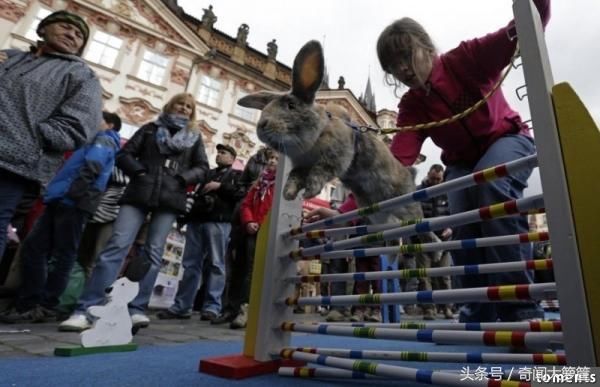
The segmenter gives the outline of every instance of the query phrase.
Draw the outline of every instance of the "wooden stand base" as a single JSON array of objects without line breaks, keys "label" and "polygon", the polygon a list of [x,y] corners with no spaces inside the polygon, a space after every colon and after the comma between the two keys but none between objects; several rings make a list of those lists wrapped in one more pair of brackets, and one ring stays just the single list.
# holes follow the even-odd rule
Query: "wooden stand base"
[{"label": "wooden stand base", "polygon": [[283,366],[288,367],[294,367],[303,366],[307,363],[291,360],[280,359],[264,362],[260,362],[244,355],[231,355],[219,357],[215,357],[201,360],[199,366],[199,372],[207,373],[211,375],[229,379],[240,379],[277,372],[278,368]]},{"label": "wooden stand base", "polygon": [[88,347],[90,348],[80,346],[76,347],[59,347],[55,348],[54,353],[55,356],[63,356],[67,357],[74,356],[78,356],[101,353],[124,352],[133,351],[137,350],[137,344],[131,343],[123,345],[106,346],[94,347]]}]

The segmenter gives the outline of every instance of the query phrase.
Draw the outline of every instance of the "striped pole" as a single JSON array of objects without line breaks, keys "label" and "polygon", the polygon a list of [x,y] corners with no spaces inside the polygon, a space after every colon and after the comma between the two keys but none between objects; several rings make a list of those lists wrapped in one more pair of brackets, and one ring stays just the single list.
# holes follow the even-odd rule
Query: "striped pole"
[{"label": "striped pole", "polygon": [[280,328],[285,332],[300,332],[325,335],[330,335],[356,337],[374,339],[402,340],[443,344],[468,345],[503,346],[509,346],[521,348],[544,348],[553,347],[562,344],[563,332],[515,332],[493,331],[459,331],[426,329],[416,330],[406,330],[382,328],[357,328],[319,324],[284,322]]},{"label": "striped pole", "polygon": [[349,221],[376,213],[380,211],[388,211],[391,209],[417,201],[422,201],[450,192],[489,182],[499,178],[505,177],[523,169],[531,169],[537,167],[537,155],[534,154],[526,157],[480,171],[430,187],[419,190],[394,198],[383,201],[378,203],[329,218],[301,226],[291,230],[289,235],[295,235],[336,224],[342,224]]},{"label": "striped pole", "polygon": [[535,270],[551,270],[553,266],[552,259],[545,259],[541,260],[530,260],[499,263],[473,265],[432,268],[424,268],[381,271],[331,274],[315,275],[291,276],[287,280],[294,283],[322,283],[372,280],[402,279],[432,277],[485,274],[516,271]]},{"label": "striped pole", "polygon": [[329,378],[352,379],[380,378],[378,376],[372,375],[357,371],[350,371],[341,369],[324,367],[315,368],[311,367],[280,367],[278,370],[278,375],[283,376],[305,378]]},{"label": "striped pole", "polygon": [[521,331],[544,332],[558,332],[562,331],[562,325],[560,321],[533,321],[511,322],[496,322],[482,323],[476,322],[468,323],[446,322],[425,322],[407,321],[399,323],[380,323],[358,322],[349,323],[347,322],[329,322],[324,325],[330,325],[356,327],[403,329],[430,329],[453,330],[476,331]]},{"label": "striped pole", "polygon": [[325,258],[330,259],[346,258],[350,257],[361,258],[389,254],[410,254],[431,252],[447,250],[454,250],[496,246],[545,241],[549,240],[549,236],[548,232],[534,232],[530,233],[525,233],[501,236],[487,237],[450,241],[421,244],[409,244],[398,246],[367,248],[365,249],[361,248],[350,250],[340,250],[327,252],[317,255],[312,256],[294,255],[290,253],[289,257],[296,260],[312,260]]},{"label": "striped pole", "polygon": [[[350,235],[360,236],[387,230],[394,228],[415,224],[423,221],[427,221],[434,218],[424,218],[422,219],[399,220],[397,223],[391,223],[372,225],[362,225],[325,229],[310,231],[303,234],[298,234],[291,237],[293,239],[301,240],[338,237]],[[545,214],[545,208],[535,208],[518,214],[524,216],[536,214]]]},{"label": "striped pole", "polygon": [[296,305],[302,306],[311,305],[371,305],[394,304],[432,304],[437,304],[477,302],[519,301],[549,299],[556,298],[556,283],[539,283],[535,284],[505,285],[485,287],[443,290],[385,293],[349,295],[305,297],[289,297],[281,302],[289,306]]},{"label": "striped pole", "polygon": [[566,356],[558,354],[534,353],[512,354],[514,353],[495,353],[473,352],[464,353],[454,352],[420,352],[398,351],[364,350],[355,350],[339,348],[295,348],[296,351],[343,358],[379,360],[404,361],[433,362],[470,363],[528,364],[541,365],[566,365]]},{"label": "striped pole", "polygon": [[339,241],[331,241],[324,244],[292,251],[289,253],[289,257],[308,256],[312,256],[327,251],[332,251],[383,242],[417,234],[488,220],[517,215],[528,209],[543,206],[543,198],[541,194],[521,199],[508,201],[453,215],[420,220],[416,224],[404,226],[392,229]]},{"label": "striped pole", "polygon": [[285,359],[292,359],[340,368],[348,370],[356,371],[378,376],[429,384],[441,385],[461,387],[466,386],[495,387],[529,387],[530,383],[522,382],[490,379],[484,378],[480,379],[470,378],[454,373],[434,371],[426,369],[419,369],[386,364],[374,363],[358,360],[345,359],[322,355],[312,354],[295,351],[291,349],[285,349],[281,351],[280,356]]}]

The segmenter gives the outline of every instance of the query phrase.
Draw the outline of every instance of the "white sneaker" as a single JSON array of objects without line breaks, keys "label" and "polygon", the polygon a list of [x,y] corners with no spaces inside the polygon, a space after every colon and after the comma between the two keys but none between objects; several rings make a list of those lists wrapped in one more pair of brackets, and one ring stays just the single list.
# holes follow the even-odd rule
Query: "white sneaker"
[{"label": "white sneaker", "polygon": [[230,324],[230,329],[238,329],[245,328],[247,324],[247,320],[248,304],[245,303],[240,306],[240,311],[233,321]]},{"label": "white sneaker", "polygon": [[80,332],[87,329],[91,328],[92,325],[85,315],[81,314],[74,314],[60,324],[58,328],[59,331],[68,332]]},{"label": "white sneaker", "polygon": [[145,315],[141,313],[139,313],[131,315],[131,319],[133,327],[138,328],[144,328],[148,327],[150,323],[150,319]]}]

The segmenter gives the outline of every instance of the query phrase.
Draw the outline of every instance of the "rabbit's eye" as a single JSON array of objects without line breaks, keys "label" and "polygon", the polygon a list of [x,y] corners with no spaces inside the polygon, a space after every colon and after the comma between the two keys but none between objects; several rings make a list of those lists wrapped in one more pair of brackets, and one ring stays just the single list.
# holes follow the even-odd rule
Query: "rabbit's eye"
[{"label": "rabbit's eye", "polygon": [[293,110],[296,108],[296,104],[295,103],[290,101],[289,103],[288,101],[288,109]]}]

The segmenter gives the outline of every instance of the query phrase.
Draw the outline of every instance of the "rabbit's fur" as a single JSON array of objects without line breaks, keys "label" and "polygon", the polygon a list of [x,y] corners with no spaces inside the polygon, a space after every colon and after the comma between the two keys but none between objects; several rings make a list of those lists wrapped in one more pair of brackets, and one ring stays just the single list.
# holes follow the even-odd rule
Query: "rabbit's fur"
[{"label": "rabbit's fur", "polygon": [[[264,91],[243,97],[238,101],[239,105],[263,110],[257,126],[258,139],[291,158],[293,167],[286,182],[283,195],[288,200],[294,199],[301,189],[305,189],[303,196],[309,198],[316,196],[328,182],[337,177],[352,191],[359,206],[362,207],[401,195],[415,190],[414,178],[410,170],[402,165],[391,153],[386,145],[372,133],[361,133],[346,124],[348,120],[343,113],[314,104],[315,95],[322,81],[324,70],[324,60],[321,45],[316,41],[310,41],[301,48],[294,61],[291,92],[282,95]],[[375,214],[369,217],[374,224],[394,221],[388,217],[392,215],[400,219],[413,219],[422,217],[421,203],[411,203],[387,213]]]}]

